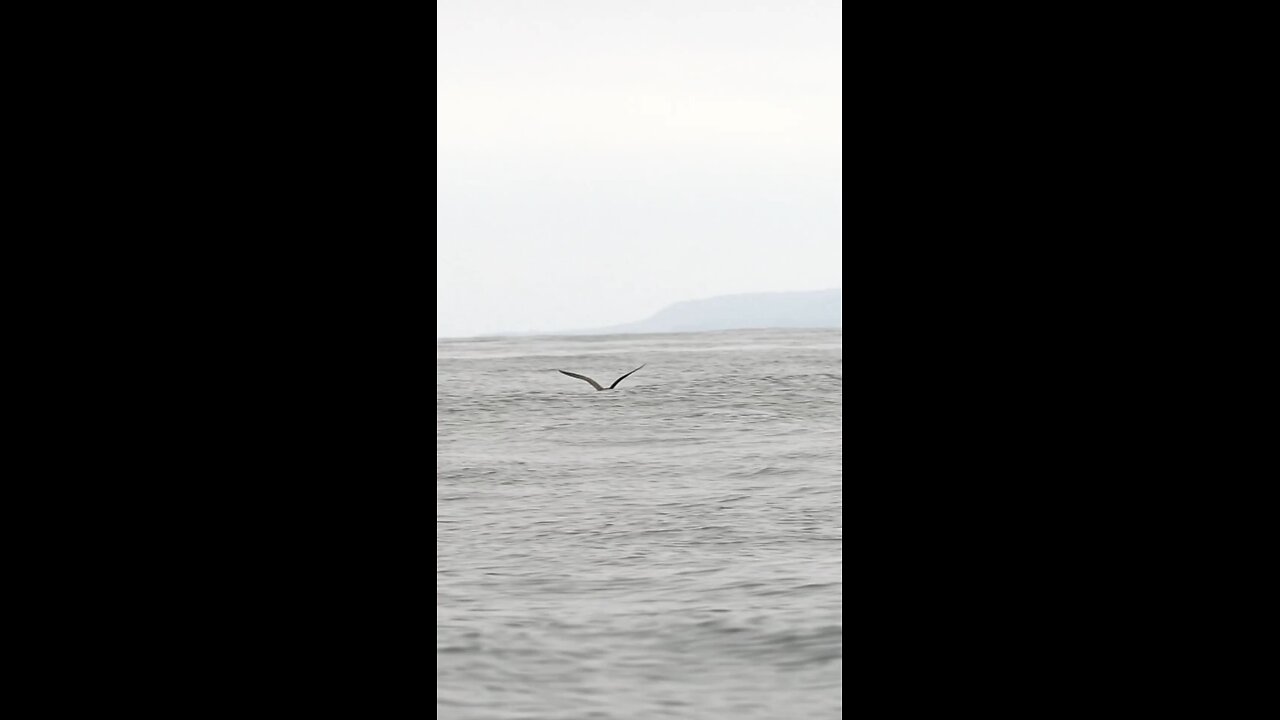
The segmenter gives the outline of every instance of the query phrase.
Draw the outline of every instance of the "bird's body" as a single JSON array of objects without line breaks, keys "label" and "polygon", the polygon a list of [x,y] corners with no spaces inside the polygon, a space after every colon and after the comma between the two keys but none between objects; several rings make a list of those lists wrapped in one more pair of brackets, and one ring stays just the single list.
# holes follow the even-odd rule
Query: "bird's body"
[{"label": "bird's body", "polygon": [[557,370],[565,375],[586,381],[594,387],[597,391],[610,390],[617,386],[621,381],[646,365],[642,365],[623,375],[616,380],[607,388],[603,387],[598,383],[592,379],[586,376],[562,370]]}]

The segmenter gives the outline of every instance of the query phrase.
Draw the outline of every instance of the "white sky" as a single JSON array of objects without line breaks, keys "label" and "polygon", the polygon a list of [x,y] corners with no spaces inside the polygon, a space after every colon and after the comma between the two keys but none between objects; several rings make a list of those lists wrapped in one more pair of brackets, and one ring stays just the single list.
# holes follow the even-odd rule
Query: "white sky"
[{"label": "white sky", "polygon": [[642,319],[672,302],[738,292],[841,288],[842,92],[841,3],[834,0],[437,0],[438,35],[437,116],[437,336],[463,336],[497,332],[588,328]]}]

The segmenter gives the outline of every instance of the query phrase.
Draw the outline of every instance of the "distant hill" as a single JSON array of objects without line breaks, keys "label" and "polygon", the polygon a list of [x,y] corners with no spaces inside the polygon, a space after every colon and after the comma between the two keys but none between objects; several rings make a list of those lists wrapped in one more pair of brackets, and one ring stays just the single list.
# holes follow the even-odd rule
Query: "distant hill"
[{"label": "distant hill", "polygon": [[578,332],[596,334],[686,332],[755,328],[803,328],[842,327],[842,289],[809,292],[757,293],[720,296],[676,303],[641,321]]}]

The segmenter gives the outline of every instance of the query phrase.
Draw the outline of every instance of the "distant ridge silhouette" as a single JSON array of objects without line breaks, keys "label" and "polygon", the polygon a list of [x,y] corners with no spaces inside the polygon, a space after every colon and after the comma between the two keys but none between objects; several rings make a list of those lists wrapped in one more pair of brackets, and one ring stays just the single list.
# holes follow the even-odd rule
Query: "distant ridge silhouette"
[{"label": "distant ridge silhouette", "polygon": [[690,332],[761,328],[842,328],[842,289],[817,291],[762,293],[726,295],[674,303],[644,320],[611,326],[571,331],[564,334],[612,334]]}]

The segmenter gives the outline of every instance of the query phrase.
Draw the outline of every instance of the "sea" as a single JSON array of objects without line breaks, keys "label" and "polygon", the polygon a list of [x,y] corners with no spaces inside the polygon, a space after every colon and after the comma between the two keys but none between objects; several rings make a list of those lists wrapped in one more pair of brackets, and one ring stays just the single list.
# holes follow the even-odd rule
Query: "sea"
[{"label": "sea", "polygon": [[[437,714],[443,720],[717,718],[782,720],[839,718],[842,710],[842,330],[778,329],[669,334],[437,340]],[[605,386],[643,363],[613,390],[600,391],[557,370],[587,375]]]}]

